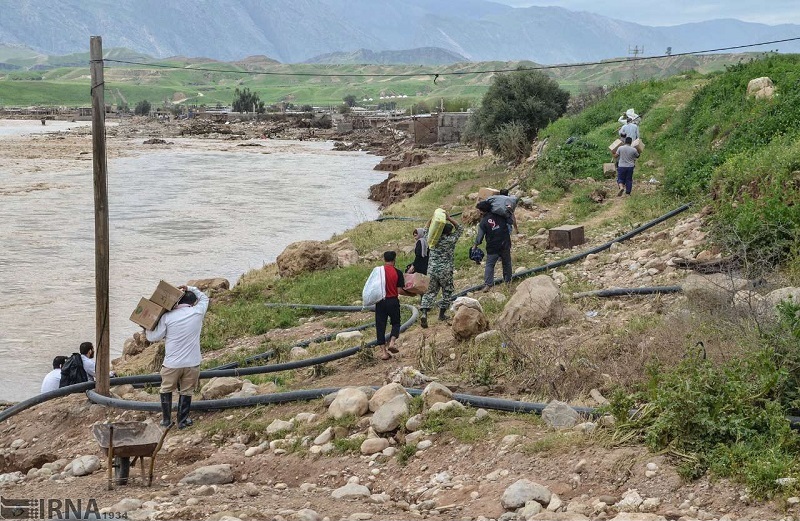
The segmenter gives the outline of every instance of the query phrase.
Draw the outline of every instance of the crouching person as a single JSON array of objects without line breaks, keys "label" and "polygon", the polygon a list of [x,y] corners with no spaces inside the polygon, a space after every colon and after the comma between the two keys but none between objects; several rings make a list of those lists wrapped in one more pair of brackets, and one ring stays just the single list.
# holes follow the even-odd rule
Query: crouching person
[{"label": "crouching person", "polygon": [[182,429],[192,425],[189,414],[193,390],[199,381],[199,370],[202,359],[200,347],[200,337],[204,317],[209,305],[209,298],[196,287],[179,286],[185,292],[176,306],[162,316],[154,330],[146,332],[147,341],[155,342],[165,338],[165,358],[160,372],[162,380],[160,394],[163,417],[161,425],[167,428],[171,423],[172,395],[177,388],[179,395],[177,418],[178,428]]}]

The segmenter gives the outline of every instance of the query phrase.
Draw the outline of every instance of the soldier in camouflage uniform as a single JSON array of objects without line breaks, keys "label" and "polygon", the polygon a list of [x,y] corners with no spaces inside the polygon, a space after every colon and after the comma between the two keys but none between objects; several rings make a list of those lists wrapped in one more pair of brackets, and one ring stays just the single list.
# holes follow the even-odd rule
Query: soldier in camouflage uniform
[{"label": "soldier in camouflage uniform", "polygon": [[435,247],[431,247],[429,251],[429,259],[428,274],[430,281],[428,291],[422,296],[420,324],[422,328],[428,328],[427,313],[432,306],[441,287],[442,297],[440,304],[439,320],[446,320],[445,313],[450,304],[454,290],[453,276],[454,268],[454,248],[464,229],[448,215],[447,219],[449,223],[445,225],[442,235]]}]

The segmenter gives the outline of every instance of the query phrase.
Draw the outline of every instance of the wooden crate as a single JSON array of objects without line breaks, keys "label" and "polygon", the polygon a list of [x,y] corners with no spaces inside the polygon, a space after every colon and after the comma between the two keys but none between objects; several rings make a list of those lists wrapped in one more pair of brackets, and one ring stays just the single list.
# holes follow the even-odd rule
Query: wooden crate
[{"label": "wooden crate", "polygon": [[565,225],[549,229],[548,248],[568,249],[581,244],[585,243],[584,228],[582,225]]}]

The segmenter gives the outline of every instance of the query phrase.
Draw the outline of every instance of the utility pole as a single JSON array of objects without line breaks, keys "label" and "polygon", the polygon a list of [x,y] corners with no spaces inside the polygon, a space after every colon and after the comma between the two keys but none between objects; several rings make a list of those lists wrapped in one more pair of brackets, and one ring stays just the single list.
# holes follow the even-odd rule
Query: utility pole
[{"label": "utility pole", "polygon": [[107,176],[107,166],[105,130],[104,76],[103,65],[102,37],[93,35],[90,39],[90,59],[91,81],[93,161],[95,217],[95,268],[96,290],[96,391],[101,395],[110,396],[109,381],[110,357],[109,294],[109,242]]},{"label": "utility pole", "polygon": [[628,55],[633,56],[632,61],[633,61],[632,68],[632,78],[634,82],[639,80],[638,79],[636,67],[639,55],[644,53],[644,45],[640,49],[638,45],[636,45],[632,48],[628,46]]}]

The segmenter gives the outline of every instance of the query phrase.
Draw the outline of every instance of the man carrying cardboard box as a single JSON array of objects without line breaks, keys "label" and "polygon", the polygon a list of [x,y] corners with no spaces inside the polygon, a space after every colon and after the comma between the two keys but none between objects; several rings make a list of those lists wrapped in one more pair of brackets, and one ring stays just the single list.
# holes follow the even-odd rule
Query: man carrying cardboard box
[{"label": "man carrying cardboard box", "polygon": [[146,331],[147,341],[156,342],[166,337],[165,346],[165,358],[160,372],[162,380],[160,394],[163,417],[161,425],[167,428],[171,423],[172,393],[177,388],[179,392],[179,397],[177,417],[178,428],[182,429],[192,425],[193,421],[188,418],[193,390],[199,380],[199,368],[202,358],[200,347],[200,337],[204,316],[208,308],[209,298],[197,288],[192,286],[179,286],[185,292],[174,309],[165,313],[152,331]]}]

